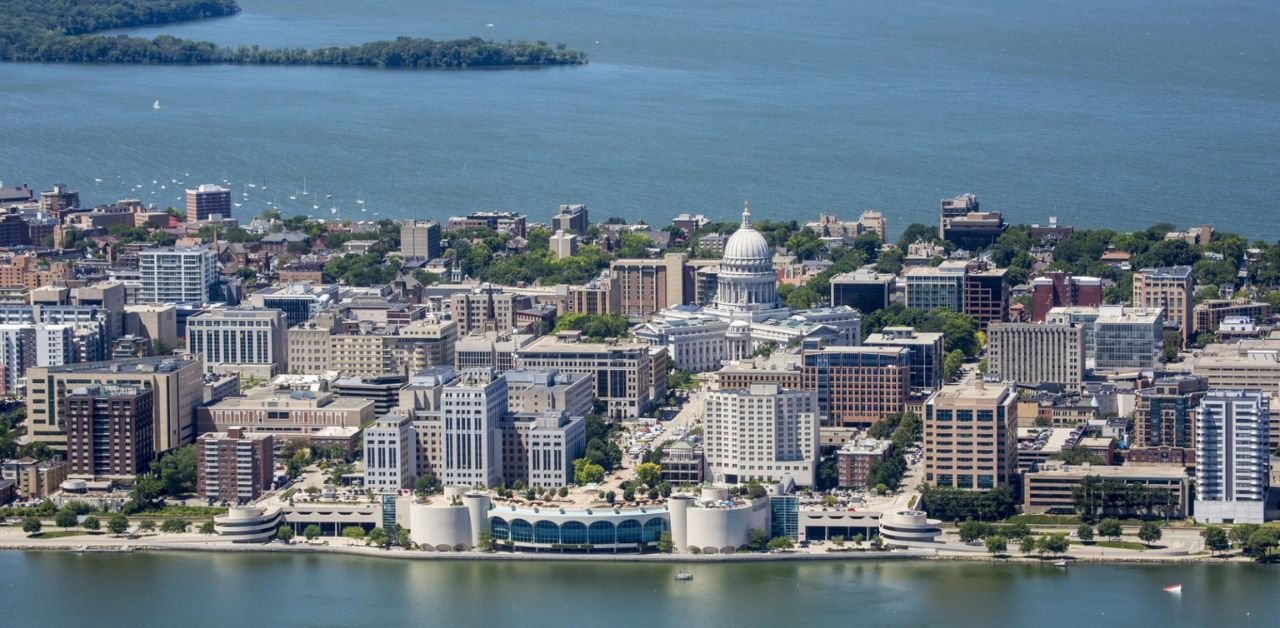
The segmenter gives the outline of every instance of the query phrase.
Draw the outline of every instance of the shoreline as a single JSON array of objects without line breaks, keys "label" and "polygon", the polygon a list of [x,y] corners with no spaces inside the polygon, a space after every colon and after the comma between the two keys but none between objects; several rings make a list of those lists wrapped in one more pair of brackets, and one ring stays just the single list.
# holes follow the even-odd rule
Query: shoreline
[{"label": "shoreline", "polygon": [[745,553],[713,555],[671,554],[579,554],[480,552],[433,552],[397,549],[387,550],[363,546],[318,546],[305,544],[277,545],[210,543],[200,545],[173,543],[146,543],[138,545],[61,543],[57,544],[0,542],[0,551],[60,552],[94,554],[130,554],[139,552],[184,553],[343,555],[398,560],[485,561],[514,562],[530,561],[553,562],[684,563],[719,564],[741,562],[857,561],[904,560],[950,562],[982,562],[996,564],[1039,564],[1051,566],[1053,561],[1064,559],[1070,564],[1236,564],[1257,562],[1242,556],[1179,555],[1162,557],[1066,556],[1040,558],[1012,555],[998,557],[987,554],[950,552],[940,554],[938,550],[916,549],[807,553]]}]

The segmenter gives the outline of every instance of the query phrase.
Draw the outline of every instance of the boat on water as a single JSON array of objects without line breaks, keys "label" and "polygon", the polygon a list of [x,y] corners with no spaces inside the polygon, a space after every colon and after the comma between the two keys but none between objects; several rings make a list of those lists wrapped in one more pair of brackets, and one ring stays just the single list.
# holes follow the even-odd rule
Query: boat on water
[{"label": "boat on water", "polygon": [[693,574],[686,572],[680,572],[675,575],[674,579],[677,581],[691,581],[693,578]]},{"label": "boat on water", "polygon": [[157,110],[161,109],[160,102],[159,100],[155,100],[152,106],[152,110]]},{"label": "boat on water", "polygon": [[1182,590],[1182,586],[1180,583],[1173,585],[1164,587],[1163,591],[1174,594],[1181,594]]},{"label": "boat on water", "polygon": [[1054,562],[1054,566],[1064,568],[1068,567],[1068,563],[1065,559],[1061,559]]}]

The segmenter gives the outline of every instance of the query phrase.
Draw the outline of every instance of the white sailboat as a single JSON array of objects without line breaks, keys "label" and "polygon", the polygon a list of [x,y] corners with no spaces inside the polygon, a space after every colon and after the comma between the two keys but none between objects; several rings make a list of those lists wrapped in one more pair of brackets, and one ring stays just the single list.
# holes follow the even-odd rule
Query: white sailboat
[{"label": "white sailboat", "polygon": [[152,106],[152,110],[157,110],[161,109],[160,101],[159,100],[155,100]]}]

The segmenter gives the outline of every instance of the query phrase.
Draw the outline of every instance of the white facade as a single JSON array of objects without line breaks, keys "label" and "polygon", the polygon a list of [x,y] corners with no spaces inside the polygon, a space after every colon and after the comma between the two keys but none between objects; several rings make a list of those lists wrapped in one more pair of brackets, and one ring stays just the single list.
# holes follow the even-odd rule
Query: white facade
[{"label": "white facade", "polygon": [[210,249],[202,247],[164,248],[145,250],[139,253],[139,272],[141,283],[137,299],[140,304],[186,303],[205,303],[209,301],[209,288],[215,277],[215,256]]},{"label": "white facade", "polygon": [[218,308],[188,318],[186,331],[188,351],[203,355],[206,372],[219,372],[223,370],[242,371],[247,366],[259,366],[272,375],[286,372],[284,314],[274,309]]},{"label": "white facade", "polygon": [[1212,523],[1263,523],[1269,474],[1269,396],[1258,390],[1211,390],[1201,401],[1196,417],[1196,439],[1197,447],[1195,516],[1197,520]]},{"label": "white facade", "polygon": [[442,481],[447,484],[468,486],[478,484],[488,487],[501,483],[503,473],[500,422],[507,408],[507,387],[505,379],[496,375],[492,369],[464,369],[458,380],[443,389],[441,400],[443,425],[441,431],[442,467]]},{"label": "white facade", "polygon": [[364,483],[366,488],[379,492],[392,492],[413,486],[416,473],[416,438],[411,418],[407,416],[388,414],[364,430]]},{"label": "white facade", "polygon": [[714,480],[718,482],[737,483],[753,479],[774,483],[788,475],[799,485],[812,486],[818,457],[818,416],[816,395],[812,392],[784,389],[775,384],[756,384],[745,390],[712,391],[708,394],[705,403],[705,456]]},{"label": "white facade", "polygon": [[1073,325],[1022,323],[993,323],[988,330],[988,351],[989,375],[994,378],[1015,381],[1026,386],[1037,386],[1043,383],[1056,383],[1078,388],[1083,381],[1085,364],[1083,328]]},{"label": "white facade", "polygon": [[59,366],[75,362],[74,342],[75,332],[74,327],[70,325],[39,324],[34,326],[34,341],[36,352],[36,366]]},{"label": "white facade", "polygon": [[666,346],[676,368],[693,372],[707,372],[719,369],[726,358],[726,336],[729,326],[726,321],[715,317],[698,315],[685,318],[665,317],[654,320],[635,329],[636,337],[657,346]]},{"label": "white facade", "polygon": [[729,239],[725,247],[718,273],[717,292],[714,309],[734,317],[743,316],[750,320],[760,320],[778,315],[781,311],[776,293],[777,277],[772,265],[772,251],[763,235],[751,227],[749,207],[744,207],[741,226]]}]

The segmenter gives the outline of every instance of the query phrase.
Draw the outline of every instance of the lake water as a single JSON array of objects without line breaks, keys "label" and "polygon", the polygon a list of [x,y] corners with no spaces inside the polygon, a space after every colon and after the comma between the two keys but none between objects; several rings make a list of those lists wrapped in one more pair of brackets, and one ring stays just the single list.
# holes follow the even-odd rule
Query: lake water
[{"label": "lake water", "polygon": [[[732,219],[747,198],[758,218],[797,218],[834,210],[852,216],[869,207],[887,212],[893,233],[912,221],[934,221],[938,198],[969,191],[1016,222],[1043,222],[1052,214],[1069,223],[1134,229],[1163,219],[1185,225],[1206,222],[1262,237],[1280,238],[1280,225],[1268,219],[1280,194],[1280,3],[1273,0],[781,0],[773,3],[742,0],[555,0],[432,2],[417,0],[240,0],[245,12],[236,17],[139,31],[242,44],[307,47],[349,44],[396,35],[543,39],[587,50],[590,66],[527,71],[394,71],[342,68],[0,65],[0,180],[46,188],[59,180],[80,188],[87,203],[127,196],[178,204],[179,185],[228,180],[251,196],[239,211],[247,217],[272,199],[286,210],[341,217],[442,217],[473,209],[514,209],[545,221],[560,202],[586,202],[598,218],[616,214],[661,224],[684,210]],[[305,178],[309,191],[334,194],[316,210],[299,194]]]},{"label": "lake water", "polygon": [[[980,627],[1181,626],[1273,626],[1280,609],[1280,569],[1255,565],[1131,566],[1078,565],[1065,570],[1046,565],[870,561],[757,563],[704,565],[402,561],[338,556],[133,554],[128,556],[0,551],[0,593],[5,601],[7,626],[95,626],[103,628],[171,625],[224,627],[246,624],[266,626],[600,626],[648,628],[670,625],[742,628],[748,626],[976,626]],[[674,572],[688,568],[696,576],[692,582],[673,582]],[[1162,587],[1182,582],[1182,596],[1163,593]]]}]

